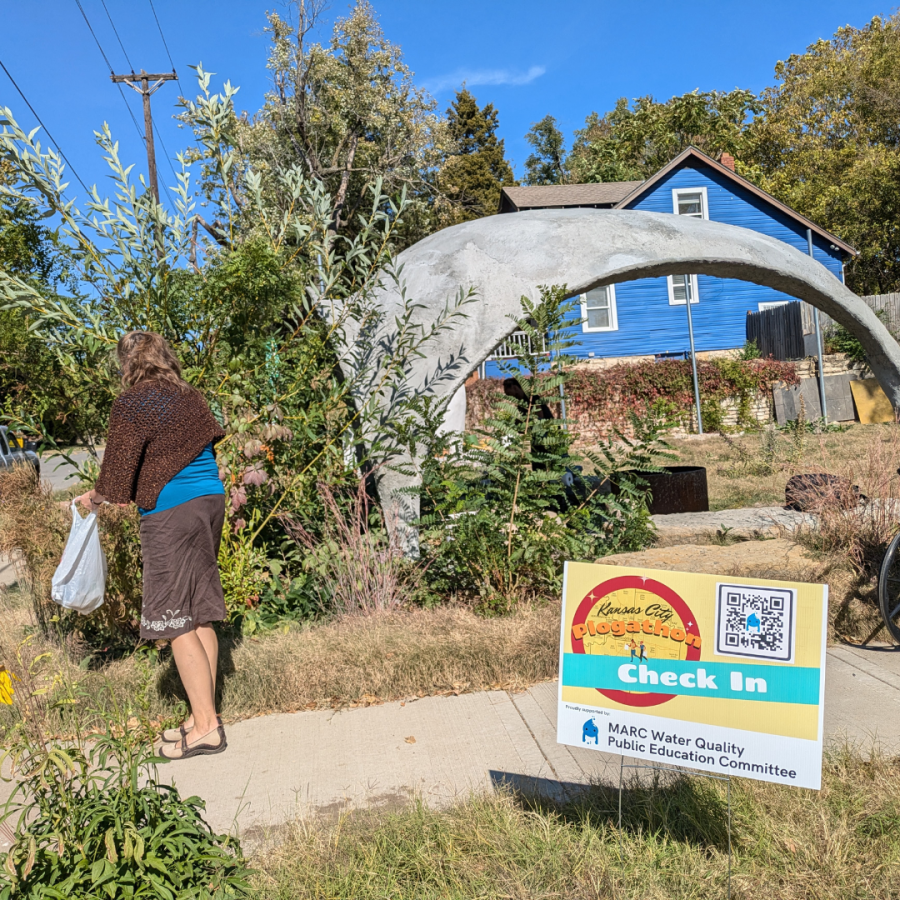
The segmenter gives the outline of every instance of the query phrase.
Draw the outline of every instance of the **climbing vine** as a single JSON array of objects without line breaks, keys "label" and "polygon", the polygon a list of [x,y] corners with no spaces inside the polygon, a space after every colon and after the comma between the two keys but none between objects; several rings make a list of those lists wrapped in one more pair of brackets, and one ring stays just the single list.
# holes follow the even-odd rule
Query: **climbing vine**
[{"label": "climbing vine", "polygon": [[[631,414],[654,414],[675,426],[689,426],[693,416],[694,396],[691,366],[688,360],[668,359],[659,361],[649,360],[635,364],[620,364],[608,368],[580,367],[573,372],[567,386],[567,415],[570,420],[584,424],[589,422],[599,426],[627,428]],[[790,386],[800,383],[795,364],[771,359],[742,359],[719,358],[698,361],[698,376],[705,430],[722,430],[726,414],[725,405],[729,400],[736,406],[738,426],[745,427],[755,424],[751,407],[761,396],[770,395],[775,384]],[[485,379],[469,385],[470,421],[480,421],[495,399],[503,394],[501,379]]]}]

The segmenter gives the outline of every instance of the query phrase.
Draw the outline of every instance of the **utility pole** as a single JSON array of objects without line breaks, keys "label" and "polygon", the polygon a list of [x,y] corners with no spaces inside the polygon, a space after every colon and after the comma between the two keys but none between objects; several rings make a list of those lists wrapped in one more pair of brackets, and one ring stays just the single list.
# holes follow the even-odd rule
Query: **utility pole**
[{"label": "utility pole", "polygon": [[177,76],[174,70],[170,73],[164,74],[148,74],[142,69],[139,74],[111,75],[112,82],[128,84],[131,88],[142,95],[144,118],[145,139],[147,152],[149,184],[156,203],[160,203],[152,125],[150,97],[161,87],[164,82],[177,80]]}]

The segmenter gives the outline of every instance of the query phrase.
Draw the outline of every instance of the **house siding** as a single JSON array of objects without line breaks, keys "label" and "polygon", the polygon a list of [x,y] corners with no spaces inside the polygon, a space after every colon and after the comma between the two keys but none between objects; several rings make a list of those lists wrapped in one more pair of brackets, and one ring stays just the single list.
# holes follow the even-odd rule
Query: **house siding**
[{"label": "house siding", "polygon": [[[573,335],[579,343],[568,352],[576,356],[601,358],[681,353],[690,351],[685,305],[669,306],[667,278],[653,278],[620,283],[616,287],[618,331],[586,333],[577,325]],[[748,228],[781,240],[804,253],[808,253],[807,234],[803,225],[721,173],[697,160],[691,160],[673,171],[626,208],[637,210],[673,214],[672,189],[706,188],[709,220]],[[757,311],[760,303],[796,299],[773,289],[742,281],[701,275],[698,279],[699,302],[691,305],[696,350],[701,351],[726,350],[743,346],[746,338],[746,314]],[[842,270],[842,251],[832,248],[826,239],[814,234],[814,257],[840,279]],[[495,365],[488,363],[485,374],[497,374]]]}]

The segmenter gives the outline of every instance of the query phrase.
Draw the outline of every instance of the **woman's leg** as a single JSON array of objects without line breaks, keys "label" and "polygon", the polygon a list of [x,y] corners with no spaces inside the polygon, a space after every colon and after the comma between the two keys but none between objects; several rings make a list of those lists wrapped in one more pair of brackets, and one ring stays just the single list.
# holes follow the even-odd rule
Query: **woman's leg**
[{"label": "woman's leg", "polygon": [[[208,624],[199,625],[195,630],[205,651],[212,679],[212,690],[214,700],[216,687],[218,658],[218,644],[217,635],[212,625]],[[194,725],[194,716],[192,711],[184,723],[185,731],[190,732]]]},{"label": "woman's leg", "polygon": [[212,625],[207,623],[197,627],[196,631],[206,653],[212,677],[213,696],[215,699],[215,693],[217,678],[218,654],[218,641],[216,632]]},{"label": "woman's leg", "polygon": [[206,649],[197,629],[172,639],[172,649],[179,675],[188,697],[193,719],[193,727],[190,735],[196,740],[200,740],[217,728],[218,724],[215,707],[214,684],[214,675]]}]

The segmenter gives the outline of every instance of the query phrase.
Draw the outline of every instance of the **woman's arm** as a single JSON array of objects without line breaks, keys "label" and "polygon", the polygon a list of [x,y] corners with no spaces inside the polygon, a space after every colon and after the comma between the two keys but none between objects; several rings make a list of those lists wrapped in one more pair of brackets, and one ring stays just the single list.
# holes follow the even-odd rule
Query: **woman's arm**
[{"label": "woman's arm", "polygon": [[143,424],[133,409],[123,395],[116,399],[111,410],[107,440],[99,477],[93,494],[116,504],[125,505],[133,501],[135,485],[147,438]]}]

